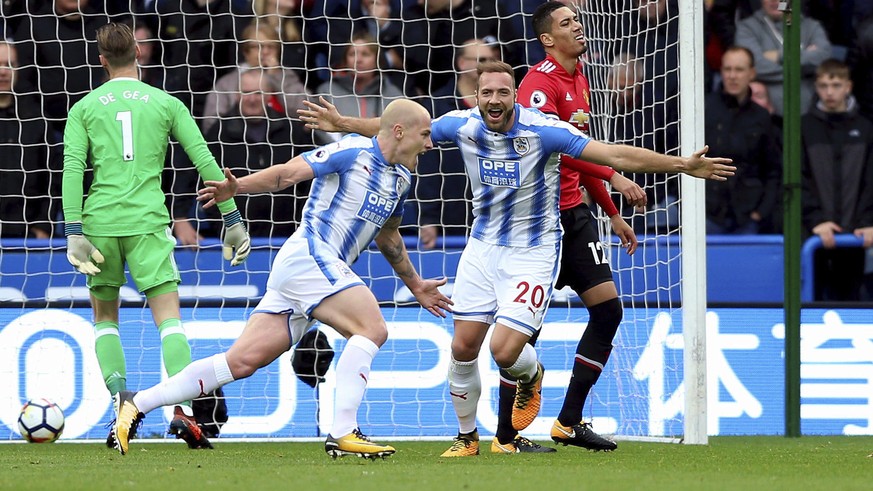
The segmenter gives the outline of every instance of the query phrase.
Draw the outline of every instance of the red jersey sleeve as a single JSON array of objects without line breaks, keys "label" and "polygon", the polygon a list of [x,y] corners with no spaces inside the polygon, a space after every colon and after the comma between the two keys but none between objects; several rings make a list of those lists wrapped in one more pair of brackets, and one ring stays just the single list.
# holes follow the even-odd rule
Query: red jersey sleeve
[{"label": "red jersey sleeve", "polygon": [[612,200],[610,195],[605,186],[604,180],[598,178],[584,173],[580,173],[580,182],[589,194],[589,195],[601,208],[607,216],[611,217],[618,214],[618,210]]},{"label": "red jersey sleeve", "polygon": [[561,165],[577,171],[578,172],[600,179],[604,181],[609,181],[615,173],[615,169],[608,166],[598,164],[573,158],[567,155],[561,155]]}]

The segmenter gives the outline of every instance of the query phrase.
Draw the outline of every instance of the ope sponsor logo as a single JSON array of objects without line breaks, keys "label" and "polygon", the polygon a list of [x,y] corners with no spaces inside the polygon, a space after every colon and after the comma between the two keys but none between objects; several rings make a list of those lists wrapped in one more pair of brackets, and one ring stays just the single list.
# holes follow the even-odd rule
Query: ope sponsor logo
[{"label": "ope sponsor logo", "polygon": [[520,161],[478,158],[480,182],[485,185],[516,188],[520,187]]},{"label": "ope sponsor logo", "polygon": [[358,211],[356,216],[373,223],[381,227],[394,210],[396,206],[396,201],[385,197],[371,191],[367,191],[364,202]]}]

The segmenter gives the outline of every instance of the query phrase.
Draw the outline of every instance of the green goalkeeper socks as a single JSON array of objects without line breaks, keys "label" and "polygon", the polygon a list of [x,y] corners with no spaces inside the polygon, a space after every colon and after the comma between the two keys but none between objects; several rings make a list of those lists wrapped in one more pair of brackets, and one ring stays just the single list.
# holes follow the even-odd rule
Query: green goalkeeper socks
[{"label": "green goalkeeper socks", "polygon": [[[191,363],[191,349],[180,319],[175,318],[171,318],[163,321],[158,327],[161,338],[161,345],[163,362],[168,376],[171,377],[178,373]],[[181,404],[190,406],[190,401]]]},{"label": "green goalkeeper socks", "polygon": [[95,349],[98,361],[105,384],[111,395],[115,395],[118,391],[126,390],[126,371],[125,358],[119,334],[119,327],[117,323],[108,321],[102,321],[95,324],[96,335],[95,344]]}]

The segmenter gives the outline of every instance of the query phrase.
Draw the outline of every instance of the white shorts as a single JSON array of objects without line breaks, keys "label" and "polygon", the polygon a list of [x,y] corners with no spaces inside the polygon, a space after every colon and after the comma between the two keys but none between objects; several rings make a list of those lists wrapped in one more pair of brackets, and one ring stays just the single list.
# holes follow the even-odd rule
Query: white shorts
[{"label": "white shorts", "polygon": [[310,317],[313,310],[326,298],[348,288],[364,284],[345,262],[335,256],[323,247],[318,247],[318,242],[309,238],[293,236],[283,244],[274,261],[268,278],[266,292],[252,313],[289,314],[289,332],[293,346],[315,321]]},{"label": "white shorts", "polygon": [[532,335],[541,328],[558,273],[560,260],[560,243],[529,248],[525,248],[491,245],[471,237],[461,256],[452,295],[454,316],[458,320],[478,321],[489,324],[496,322],[528,335]]}]

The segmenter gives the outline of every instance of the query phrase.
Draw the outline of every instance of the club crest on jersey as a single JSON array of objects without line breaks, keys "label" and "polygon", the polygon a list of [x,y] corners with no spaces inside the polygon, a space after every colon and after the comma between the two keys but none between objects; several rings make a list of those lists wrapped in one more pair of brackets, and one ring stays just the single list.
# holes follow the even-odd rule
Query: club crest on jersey
[{"label": "club crest on jersey", "polygon": [[480,183],[487,185],[501,187],[507,187],[517,189],[520,187],[521,176],[520,169],[520,161],[516,161],[489,159],[479,157],[478,162]]},{"label": "club crest on jersey", "polygon": [[371,191],[367,191],[365,197],[364,201],[357,212],[358,217],[381,227],[394,211],[396,204],[395,200],[387,198]]},{"label": "club crest on jersey", "polygon": [[525,137],[518,137],[513,139],[513,146],[516,152],[517,153],[522,156],[526,154],[530,149],[529,140]]},{"label": "club crest on jersey", "polygon": [[536,90],[532,92],[530,99],[530,106],[534,108],[540,108],[545,105],[547,101],[547,97],[543,91]]},{"label": "club crest on jersey", "polygon": [[397,178],[395,184],[395,190],[398,196],[402,196],[405,186],[405,182],[403,179]]}]

